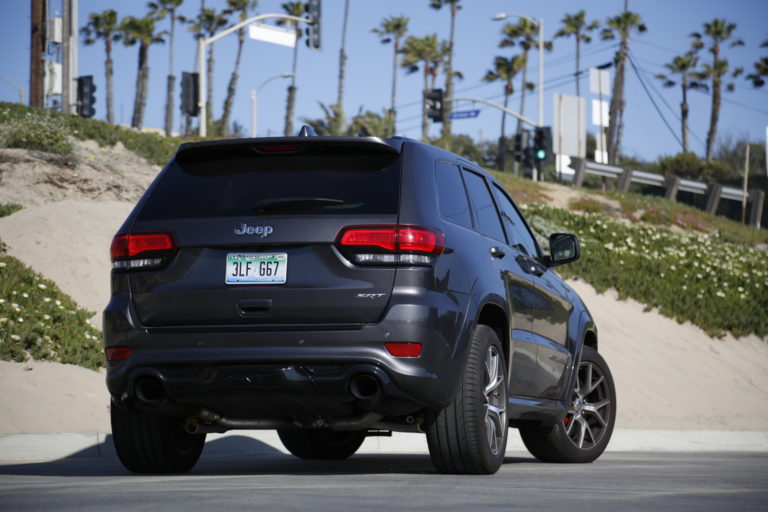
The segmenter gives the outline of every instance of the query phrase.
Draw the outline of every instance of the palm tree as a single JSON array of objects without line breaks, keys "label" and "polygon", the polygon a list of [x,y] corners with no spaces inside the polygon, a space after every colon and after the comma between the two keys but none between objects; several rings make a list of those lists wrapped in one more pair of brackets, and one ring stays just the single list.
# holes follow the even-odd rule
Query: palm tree
[{"label": "palm tree", "polygon": [[113,75],[112,42],[120,40],[121,36],[118,24],[116,11],[109,9],[99,13],[91,13],[87,24],[81,30],[86,45],[94,45],[97,39],[102,39],[104,42],[106,58],[105,62],[107,117],[107,122],[113,125],[114,121],[113,96]]},{"label": "palm tree", "polygon": [[[296,33],[296,43],[294,47],[293,54],[292,74],[291,81],[287,91],[288,92],[284,133],[285,137],[293,134],[293,121],[297,89],[296,84],[298,50],[299,42],[302,36],[302,31],[297,22],[288,20],[279,20],[277,24],[294,26]],[[303,16],[305,12],[304,3],[300,1],[289,1],[281,5],[285,12],[290,15],[299,17]]]},{"label": "palm tree", "polygon": [[577,97],[581,97],[580,90],[581,73],[580,54],[580,47],[582,42],[586,43],[590,43],[592,39],[588,33],[599,27],[599,23],[596,19],[589,23],[586,22],[586,12],[582,10],[574,14],[566,14],[562,20],[563,27],[555,33],[554,38],[563,37],[574,36],[576,44],[576,70],[575,74],[576,92]]},{"label": "palm tree", "polygon": [[427,108],[426,95],[431,88],[435,88],[436,79],[439,72],[439,68],[448,52],[448,46],[446,42],[439,43],[437,34],[431,34],[420,38],[409,35],[401,51],[403,57],[401,61],[401,67],[405,68],[409,74],[418,71],[421,64],[423,70],[424,86],[422,97],[422,139],[428,139],[429,123]]},{"label": "palm tree", "polygon": [[165,113],[165,123],[164,127],[166,136],[171,136],[173,123],[173,101],[175,81],[174,68],[174,51],[175,25],[177,18],[176,11],[184,1],[182,0],[159,0],[156,2],[149,2],[148,6],[150,10],[149,15],[154,17],[159,21],[168,15],[170,20],[169,45],[169,60],[167,80],[167,89]]},{"label": "palm tree", "polygon": [[612,90],[612,94],[609,111],[609,120],[607,140],[608,163],[616,164],[620,147],[623,127],[623,114],[625,105],[623,96],[625,67],[627,57],[629,50],[629,42],[630,36],[633,31],[640,33],[646,32],[647,28],[638,14],[626,10],[620,14],[607,20],[607,28],[603,29],[601,36],[604,40],[614,39],[618,36],[621,40],[619,49],[614,57],[615,73]]},{"label": "palm tree", "polygon": [[[737,25],[724,19],[715,18],[712,22],[704,23],[704,35],[710,39],[709,51],[713,54],[712,64],[704,64],[704,77],[711,80],[712,101],[711,105],[710,124],[706,141],[706,159],[711,160],[714,149],[721,102],[721,92],[723,78],[728,72],[729,64],[727,59],[721,58],[721,45],[730,39]],[[690,35],[693,39],[692,48],[697,52],[705,46],[703,34],[695,32]],[[739,39],[730,41],[730,47],[743,46],[744,42]],[[736,68],[731,75],[735,77],[743,72],[743,68]],[[732,91],[735,85],[731,83],[727,85],[727,91]]]},{"label": "palm tree", "polygon": [[396,110],[395,106],[396,102],[396,90],[397,68],[398,54],[400,50],[400,42],[407,32],[408,28],[409,18],[405,16],[391,16],[384,19],[379,27],[371,30],[381,37],[381,43],[386,44],[393,41],[393,68],[392,75],[391,104],[388,115],[390,122],[389,136],[394,135],[396,131]]},{"label": "palm tree", "polygon": [[[447,50],[447,61],[445,65],[446,82],[445,93],[445,98],[452,98],[454,94],[453,81],[454,76],[453,65],[453,60],[455,36],[455,23],[457,12],[461,7],[459,6],[460,0],[429,0],[432,8],[439,10],[445,5],[449,5],[451,18],[450,25],[450,32]],[[450,115],[452,111],[452,101],[446,101],[444,107],[445,117],[445,121],[443,122],[442,135],[443,140],[447,142],[450,138],[452,126]]]},{"label": "palm tree", "polygon": [[[238,32],[238,44],[234,68],[228,84],[227,92],[223,106],[222,116],[219,122],[220,127],[220,131],[223,136],[229,136],[230,132],[229,128],[233,103],[236,91],[243,46],[245,41],[245,29],[241,28]],[[257,7],[258,0],[227,0],[228,11],[239,14],[239,22],[242,22],[249,18],[250,13]]]},{"label": "palm tree", "polygon": [[[206,38],[210,38],[218,32],[229,23],[229,17],[232,11],[224,10],[218,13],[215,9],[207,8],[201,8],[196,18],[186,21],[191,24],[190,31],[194,33],[197,39]],[[213,113],[212,109],[214,94],[214,48],[212,44],[208,46],[207,69],[207,86],[206,109],[208,123],[213,119]]]},{"label": "palm tree", "polygon": [[149,68],[149,58],[148,53],[151,45],[157,43],[163,43],[162,33],[155,32],[156,17],[148,16],[139,18],[131,17],[124,18],[120,25],[123,43],[128,47],[139,43],[138,62],[138,68],[133,113],[131,127],[141,130],[148,92]]},{"label": "palm tree", "polygon": [[[484,81],[489,82],[501,81],[503,83],[504,103],[504,107],[507,108],[510,95],[514,92],[514,82],[515,77],[525,66],[525,61],[526,57],[523,55],[516,55],[509,59],[502,56],[495,57],[493,69],[488,70],[483,78]],[[502,112],[501,121],[501,133],[499,141],[497,160],[497,167],[501,172],[505,169],[506,144],[505,141],[505,128],[506,112]]]},{"label": "palm tree", "polygon": [[[349,7],[349,0],[345,0],[342,29],[342,38],[339,56],[338,94],[337,95],[337,109],[343,114],[344,111],[343,106],[344,83],[345,75],[345,70],[347,57],[345,49],[346,49],[346,38],[348,21]],[[342,114],[342,130],[346,120]]]},{"label": "palm tree", "polygon": [[[524,115],[524,110],[526,91],[535,89],[535,83],[527,81],[527,65],[529,52],[533,48],[538,49],[538,26],[533,22],[525,18],[521,18],[517,24],[508,23],[502,29],[503,37],[499,45],[500,48],[508,47],[517,45],[521,47],[523,51],[523,65],[521,79],[521,94],[519,111],[520,115]],[[552,46],[551,41],[545,41],[543,45],[546,50],[551,50]],[[518,118],[517,129],[518,134],[522,129],[522,121]]]},{"label": "palm tree", "polygon": [[[672,76],[679,75],[682,94],[681,111],[681,121],[683,153],[689,153],[688,132],[688,121],[689,107],[687,101],[687,93],[689,89],[708,89],[707,85],[701,81],[701,74],[696,69],[698,62],[698,58],[693,52],[689,52],[684,55],[674,57],[670,63],[665,64],[666,68]],[[673,87],[678,83],[669,76],[663,74],[659,74],[655,77],[663,82],[664,87]]]}]

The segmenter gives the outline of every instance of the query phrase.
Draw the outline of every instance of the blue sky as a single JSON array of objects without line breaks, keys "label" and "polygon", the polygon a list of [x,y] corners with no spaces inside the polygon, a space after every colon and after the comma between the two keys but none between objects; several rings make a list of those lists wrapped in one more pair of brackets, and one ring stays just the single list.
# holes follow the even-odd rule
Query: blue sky
[{"label": "blue sky", "polygon": [[[744,40],[747,46],[723,50],[733,66],[742,66],[750,73],[753,63],[768,50],[758,46],[768,38],[768,2],[761,0],[629,0],[629,9],[641,14],[649,31],[632,39],[631,50],[641,74],[668,122],[679,138],[679,88],[665,89],[652,76],[663,71],[663,65],[689,48],[691,32],[701,30],[704,22],[720,16],[737,23],[736,35]],[[542,0],[535,2],[504,0],[465,0],[457,18],[455,67],[465,78],[456,85],[458,95],[501,101],[502,84],[481,81],[496,55],[512,56],[516,48],[497,48],[503,23],[490,19],[499,12],[519,13],[544,20],[545,38],[551,40],[565,14],[585,9],[588,19],[601,21],[622,11],[624,0]],[[348,115],[361,109],[381,112],[389,106],[392,49],[371,32],[387,15],[410,16],[409,34],[420,36],[435,32],[447,39],[450,19],[448,9],[437,11],[428,7],[428,0],[351,0],[344,104]],[[336,98],[343,0],[323,0],[323,50],[314,52],[301,43],[297,79],[296,126],[304,118],[322,117],[319,103],[332,104]],[[632,69],[628,67],[623,153],[649,160],[679,151],[680,145],[659,116]],[[755,90],[745,79],[737,78],[737,90],[724,96],[717,136],[764,141],[768,117],[768,86]],[[233,116],[250,133],[250,92],[272,76],[291,71],[292,49],[249,40],[245,46]],[[1,76],[28,90],[30,0],[0,0],[0,46],[5,50],[0,66]],[[573,80],[575,49],[573,38],[556,39],[553,51],[545,54],[545,123],[551,124],[552,93],[576,94]],[[118,121],[128,124],[131,118],[138,48],[115,46],[115,114]],[[420,134],[421,73],[398,72],[398,134],[418,138]],[[167,45],[156,45],[150,49],[150,84],[145,126],[163,127],[168,52]],[[288,80],[274,80],[259,95],[259,136],[282,134]],[[79,75],[93,75],[97,86],[96,118],[105,118],[104,45],[81,46]],[[216,63],[214,116],[220,116],[226,86],[234,63],[236,36],[230,36],[215,44]],[[702,156],[709,120],[710,97],[706,93],[691,92],[690,101],[691,149]],[[500,129],[500,113],[488,107],[481,107],[478,119],[454,121],[454,133],[466,133],[476,139],[497,139]],[[145,14],[145,0],[79,0],[79,20],[84,25],[89,13],[114,8],[120,16]],[[177,31],[175,75],[193,70],[196,46],[191,34],[183,28]],[[616,45],[596,38],[582,49],[584,68],[610,62]],[[18,92],[0,80],[0,101],[18,102]],[[280,0],[260,0],[257,13],[281,12]],[[186,0],[180,12],[193,17],[200,5],[200,0]],[[536,119],[536,93],[527,98],[524,115]],[[538,60],[533,56],[528,74],[535,82]],[[224,7],[226,0],[206,0],[206,6]],[[433,123],[430,133],[438,134],[441,126]],[[588,81],[582,81],[582,95],[587,95]],[[518,109],[519,96],[509,104]],[[459,104],[458,109],[475,107]],[[179,127],[178,113],[174,126]]]}]

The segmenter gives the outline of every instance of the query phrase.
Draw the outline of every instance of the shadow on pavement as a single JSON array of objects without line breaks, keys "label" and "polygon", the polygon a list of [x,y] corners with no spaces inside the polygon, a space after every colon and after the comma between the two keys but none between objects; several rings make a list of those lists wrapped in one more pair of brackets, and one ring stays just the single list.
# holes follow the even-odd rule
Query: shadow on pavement
[{"label": "shadow on pavement", "polygon": [[[198,464],[190,471],[189,475],[335,475],[358,474],[422,474],[437,473],[427,454],[357,454],[345,460],[303,460],[284,453],[265,443],[247,436],[229,436],[207,442]],[[57,476],[68,477],[99,477],[132,476],[120,463],[113,446],[111,436],[98,446],[89,448],[60,459],[49,461],[0,464],[0,475]],[[535,459],[519,457],[506,457],[504,464],[535,463]]]}]

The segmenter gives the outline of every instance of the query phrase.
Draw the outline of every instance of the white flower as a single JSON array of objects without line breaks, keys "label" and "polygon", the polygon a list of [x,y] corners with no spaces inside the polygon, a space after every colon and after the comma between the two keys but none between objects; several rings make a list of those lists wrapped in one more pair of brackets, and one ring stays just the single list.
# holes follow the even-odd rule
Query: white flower
[{"label": "white flower", "polygon": [[15,334],[11,334],[10,337],[11,339],[15,341],[19,341],[21,339],[19,335]]},{"label": "white flower", "polygon": [[51,301],[51,298],[47,297],[46,296],[43,300],[45,301],[43,302],[47,302],[46,303]]},{"label": "white flower", "polygon": [[44,284],[40,283],[39,285],[38,283],[38,288],[41,289],[45,290],[48,287]]},{"label": "white flower", "polygon": [[0,268],[4,268],[6,267],[6,263],[4,262],[0,262]]},{"label": "white flower", "polygon": [[25,291],[23,294],[22,292],[22,297],[24,298],[28,298],[29,296]]}]

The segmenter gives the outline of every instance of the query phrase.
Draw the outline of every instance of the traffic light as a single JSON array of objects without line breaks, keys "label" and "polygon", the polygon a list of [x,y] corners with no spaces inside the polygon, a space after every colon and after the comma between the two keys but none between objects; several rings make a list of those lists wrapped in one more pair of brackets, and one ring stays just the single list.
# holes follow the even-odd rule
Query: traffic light
[{"label": "traffic light", "polygon": [[545,163],[549,163],[553,161],[554,157],[552,150],[552,136],[551,127],[546,126],[544,127],[536,127],[534,132],[533,153],[534,159],[539,162]]},{"label": "traffic light", "polygon": [[306,43],[308,47],[317,50],[321,49],[321,9],[320,0],[309,0],[305,5],[305,10],[308,15],[310,25],[306,29]]},{"label": "traffic light", "polygon": [[90,118],[94,116],[95,112],[95,94],[94,94],[96,87],[91,76],[82,76],[77,78],[77,113],[83,117]]},{"label": "traffic light", "polygon": [[441,89],[433,89],[425,92],[427,116],[435,122],[444,122],[445,113],[444,112],[444,91]]},{"label": "traffic light", "polygon": [[525,158],[525,151],[528,146],[530,132],[526,130],[523,130],[515,134],[514,139],[513,153],[514,159],[518,162],[522,162]]},{"label": "traffic light", "polygon": [[183,113],[189,116],[195,116],[199,115],[199,73],[182,72],[181,103],[181,109]]}]

